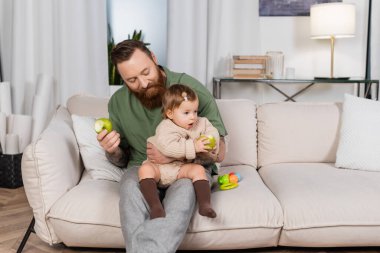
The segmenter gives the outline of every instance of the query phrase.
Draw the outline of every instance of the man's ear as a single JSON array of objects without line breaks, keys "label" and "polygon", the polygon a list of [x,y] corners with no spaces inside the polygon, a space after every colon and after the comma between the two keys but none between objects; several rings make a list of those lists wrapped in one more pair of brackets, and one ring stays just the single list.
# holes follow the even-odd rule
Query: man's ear
[{"label": "man's ear", "polygon": [[169,109],[168,111],[167,109],[166,116],[167,117],[172,120],[173,118],[173,111]]},{"label": "man's ear", "polygon": [[151,52],[152,60],[153,58],[154,63],[158,65],[158,61],[157,58],[154,53]]}]

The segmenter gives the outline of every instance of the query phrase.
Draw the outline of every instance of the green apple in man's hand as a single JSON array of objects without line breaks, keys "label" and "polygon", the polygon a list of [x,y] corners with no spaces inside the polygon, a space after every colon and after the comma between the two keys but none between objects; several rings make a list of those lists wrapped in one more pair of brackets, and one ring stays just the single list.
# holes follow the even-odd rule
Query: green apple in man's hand
[{"label": "green apple in man's hand", "polygon": [[111,121],[107,118],[100,118],[96,120],[94,126],[96,133],[98,133],[98,134],[104,130],[104,129],[107,130],[107,134],[108,133],[112,131],[112,125]]}]

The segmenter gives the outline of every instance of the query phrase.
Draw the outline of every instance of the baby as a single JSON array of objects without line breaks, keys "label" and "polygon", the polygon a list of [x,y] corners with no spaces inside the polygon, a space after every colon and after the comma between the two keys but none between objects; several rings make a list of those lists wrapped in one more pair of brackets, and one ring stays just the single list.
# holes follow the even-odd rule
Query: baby
[{"label": "baby", "polygon": [[[174,84],[168,88],[164,95],[163,102],[163,115],[165,119],[157,126],[155,136],[149,137],[147,141],[151,143],[164,155],[176,159],[172,162],[167,164],[156,164],[151,161],[146,160],[139,169],[140,189],[150,208],[150,219],[165,217],[165,212],[161,202],[157,193],[157,185],[162,188],[167,187],[178,179],[184,178],[188,178],[192,180],[196,196],[199,206],[199,215],[215,218],[216,214],[211,205],[210,200],[211,194],[210,185],[204,167],[193,162],[197,154],[206,153],[215,160],[219,147],[219,132],[206,118],[197,116],[199,100],[196,94],[189,86],[178,84]],[[210,149],[210,141],[206,136],[212,135],[216,140],[216,144],[214,148]]]}]

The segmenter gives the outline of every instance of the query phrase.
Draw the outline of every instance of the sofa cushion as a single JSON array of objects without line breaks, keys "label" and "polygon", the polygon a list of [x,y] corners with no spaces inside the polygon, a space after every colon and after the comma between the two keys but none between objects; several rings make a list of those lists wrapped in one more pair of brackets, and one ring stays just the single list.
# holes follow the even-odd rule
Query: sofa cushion
[{"label": "sofa cushion", "polygon": [[[67,193],[58,201],[55,204],[48,215],[50,221],[54,227],[54,229],[58,236],[66,245],[71,246],[101,247],[118,248],[123,248],[125,244],[120,227],[119,204],[119,183],[106,180],[95,180],[87,178]],[[100,238],[98,241],[94,238]]]},{"label": "sofa cushion", "polygon": [[[181,249],[231,249],[276,246],[279,238],[281,228],[283,223],[282,212],[279,202],[263,183],[255,169],[250,166],[232,166],[227,169],[223,168],[220,172],[225,173],[232,171],[240,173],[243,179],[238,187],[232,190],[224,191],[213,188],[212,199],[212,204],[218,216],[213,220],[199,215],[196,209],[187,234],[182,244]],[[103,180],[86,179],[66,194],[53,206],[49,215],[49,220],[53,225],[58,236],[66,245],[75,246],[123,247],[124,243],[120,227],[119,204],[119,183]],[[101,236],[101,240],[94,240],[94,235]]]},{"label": "sofa cushion", "polygon": [[21,167],[22,171],[22,176],[25,192],[29,203],[33,210],[33,215],[35,219],[34,229],[40,238],[45,242],[52,244],[61,242],[46,217],[54,203],[70,190],[77,185],[80,180],[83,169],[81,165],[79,149],[77,145],[75,136],[72,127],[72,123],[70,115],[65,107],[60,106],[49,123],[47,127],[40,135],[37,140],[28,145],[23,154]]},{"label": "sofa cushion", "polygon": [[109,115],[108,112],[108,104],[109,98],[107,97],[102,98],[86,94],[76,94],[69,98],[67,102],[67,107],[70,114],[75,114],[81,116],[102,117],[106,117],[107,119]]},{"label": "sofa cushion", "polygon": [[104,149],[100,145],[96,137],[97,135],[94,129],[95,119],[94,117],[80,116],[72,114],[73,126],[76,138],[77,139],[81,155],[85,168],[89,173],[93,179],[104,180],[109,180],[119,182],[123,174],[123,170],[109,162],[105,154]]},{"label": "sofa cushion", "polygon": [[369,246],[380,245],[380,238],[379,234],[380,228],[380,173],[351,170],[344,170],[337,168],[332,164],[322,163],[286,163],[263,166],[259,171],[263,180],[280,202],[284,212],[284,225],[279,244],[289,246],[333,247],[338,246]]},{"label": "sofa cushion", "polygon": [[281,206],[270,190],[266,187],[254,167],[241,165],[239,166],[222,167],[220,171],[221,174],[233,172],[237,172],[241,174],[242,179],[238,187],[230,190],[222,191],[218,189],[215,176],[214,181],[214,186],[212,189],[212,194],[211,203],[217,214],[216,218],[212,219],[199,215],[197,207],[189,226],[189,230],[180,248],[187,249],[198,250],[237,249],[276,246],[278,238],[283,222]]},{"label": "sofa cushion", "polygon": [[333,103],[303,103],[283,102],[281,103],[266,104],[259,106],[257,111],[258,127],[258,165],[261,166],[278,163],[303,162],[335,162],[336,156],[341,110],[341,105]]},{"label": "sofa cushion", "polygon": [[253,101],[245,99],[219,99],[221,100],[216,100],[219,110],[228,133],[226,140],[227,145],[226,156],[222,164],[224,166],[244,164],[254,166],[252,167],[257,167],[257,129],[256,110],[256,106]]},{"label": "sofa cushion", "polygon": [[364,170],[375,171],[380,171],[380,102],[345,94],[345,97],[343,107],[342,122],[340,132],[339,144],[337,154],[336,166],[344,168]]}]

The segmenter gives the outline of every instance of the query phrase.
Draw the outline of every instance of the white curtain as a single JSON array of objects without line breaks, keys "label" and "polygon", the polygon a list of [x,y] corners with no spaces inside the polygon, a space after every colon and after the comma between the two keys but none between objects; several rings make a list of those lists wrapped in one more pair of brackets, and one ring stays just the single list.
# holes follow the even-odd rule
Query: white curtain
[{"label": "white curtain", "polygon": [[33,97],[36,92],[36,83],[38,76],[43,75],[52,77],[55,93],[55,103],[65,105],[67,98],[76,93],[86,93],[101,96],[107,96],[109,92],[107,74],[107,33],[106,0],[95,1],[91,0],[35,0],[31,1],[19,0],[13,0],[12,4],[2,5],[9,9],[1,12],[11,16],[11,48],[4,49],[12,51],[8,59],[3,60],[3,64],[11,64],[9,80],[12,88],[13,108],[13,113],[31,114]]},{"label": "white curtain", "polygon": [[371,78],[379,80],[380,78],[380,24],[380,1],[376,1],[372,0],[372,7],[371,38]]},{"label": "white curtain", "polygon": [[232,55],[239,54],[260,54],[260,50],[258,4],[259,1],[245,0],[168,0],[168,56],[167,60],[169,68],[175,71],[184,72],[193,76],[206,85],[211,91],[212,87],[212,77],[217,76],[225,76],[230,74],[231,62]]}]

